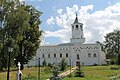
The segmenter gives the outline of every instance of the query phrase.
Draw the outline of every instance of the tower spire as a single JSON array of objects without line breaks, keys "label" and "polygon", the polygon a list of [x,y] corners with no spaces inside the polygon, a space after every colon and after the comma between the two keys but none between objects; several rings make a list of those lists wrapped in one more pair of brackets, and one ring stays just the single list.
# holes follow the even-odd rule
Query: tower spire
[{"label": "tower spire", "polygon": [[76,17],[74,23],[78,23],[78,19],[77,14],[76,12]]}]

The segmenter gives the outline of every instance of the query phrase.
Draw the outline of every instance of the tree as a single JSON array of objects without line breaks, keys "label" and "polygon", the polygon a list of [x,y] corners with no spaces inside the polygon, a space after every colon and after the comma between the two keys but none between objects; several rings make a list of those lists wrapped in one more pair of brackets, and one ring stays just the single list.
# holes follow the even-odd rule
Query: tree
[{"label": "tree", "polygon": [[110,58],[113,63],[117,63],[120,64],[120,59],[119,61],[120,57],[119,59],[120,55],[119,57],[120,53],[120,30],[116,29],[118,30],[114,30],[113,32],[109,33],[105,36],[105,47],[107,51],[107,58]]},{"label": "tree", "polygon": [[[23,70],[23,64],[26,64],[36,53],[36,51],[39,46],[40,41],[39,37],[40,37],[42,31],[40,31],[39,26],[41,23],[40,19],[39,18],[42,13],[34,8],[34,7],[27,5],[24,4],[19,2],[19,0],[15,0],[8,2],[8,0],[0,0],[0,21],[1,25],[0,30],[0,60],[2,63],[2,65],[7,63],[7,46],[8,48],[7,44],[10,37],[13,41],[14,39],[14,44],[13,49],[14,47],[11,58],[11,63],[13,63],[14,58],[16,59],[16,63],[19,62],[21,63],[21,67]],[[3,66],[0,66],[1,70]]]},{"label": "tree", "polygon": [[84,77],[85,76],[80,64],[79,64],[76,69],[75,76],[78,77]]},{"label": "tree", "polygon": [[61,78],[59,76],[59,71],[60,73],[59,66],[53,65],[52,70],[52,72],[53,76],[49,79],[52,80],[61,80]]},{"label": "tree", "polygon": [[43,67],[44,65],[44,68],[47,64],[45,59],[42,64]]},{"label": "tree", "polygon": [[102,51],[105,52],[105,47],[104,43],[102,43],[98,41],[95,42],[100,45]]},{"label": "tree", "polygon": [[59,64],[60,66],[60,71],[64,71],[65,70],[67,66],[67,63],[64,57]]}]

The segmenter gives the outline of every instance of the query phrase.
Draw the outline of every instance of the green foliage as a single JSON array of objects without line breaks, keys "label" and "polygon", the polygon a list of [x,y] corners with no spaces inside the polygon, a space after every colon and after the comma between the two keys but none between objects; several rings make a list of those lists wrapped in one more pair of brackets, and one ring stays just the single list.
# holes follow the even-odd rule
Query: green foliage
[{"label": "green foliage", "polygon": [[48,63],[48,67],[52,68],[53,66],[52,65],[54,64]]},{"label": "green foliage", "polygon": [[67,66],[67,63],[64,57],[59,64],[60,67],[60,71],[64,71],[65,70]]},{"label": "green foliage", "polygon": [[[6,0],[0,0],[0,63],[1,61],[2,65],[0,65],[0,70],[1,70],[6,67],[8,60],[8,46],[14,45],[15,46],[11,46],[14,48],[12,53],[11,54],[11,63],[14,63],[14,60],[15,58],[17,63],[19,61],[22,65],[27,63],[36,53],[37,48],[38,49],[40,41],[39,39],[42,32],[41,30],[40,32],[39,26],[41,23],[40,19],[38,18],[41,16],[42,12],[39,11],[34,8],[34,7],[20,3],[19,0],[13,0],[9,2]],[[11,38],[14,42],[14,43],[9,45],[9,42]]]},{"label": "green foliage", "polygon": [[77,77],[84,77],[85,76],[83,71],[80,65],[79,65],[76,70],[75,75]]},{"label": "green foliage", "polygon": [[111,59],[111,62],[114,63],[118,64],[116,63],[120,64],[120,62],[118,54],[120,54],[120,30],[114,30],[113,32],[109,33],[105,36],[105,48],[107,51],[107,58]]},{"label": "green foliage", "polygon": [[45,67],[44,71],[46,74],[51,73],[51,68],[49,67]]},{"label": "green foliage", "polygon": [[47,64],[45,59],[42,64],[43,67],[44,65],[44,68]]},{"label": "green foliage", "polygon": [[53,76],[49,79],[52,80],[61,80],[61,79],[58,75],[60,70],[59,67],[60,66],[57,66],[53,65],[52,70]]}]

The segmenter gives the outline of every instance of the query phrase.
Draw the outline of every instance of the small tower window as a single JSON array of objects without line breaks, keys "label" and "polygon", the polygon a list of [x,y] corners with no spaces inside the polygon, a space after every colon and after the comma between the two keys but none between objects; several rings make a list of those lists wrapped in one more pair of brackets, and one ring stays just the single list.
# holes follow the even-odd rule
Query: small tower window
[{"label": "small tower window", "polygon": [[80,25],[81,31],[83,30],[82,27],[82,25]]},{"label": "small tower window", "polygon": [[72,26],[72,29],[74,29],[74,26]]},{"label": "small tower window", "polygon": [[76,25],[76,29],[78,29],[78,25]]}]

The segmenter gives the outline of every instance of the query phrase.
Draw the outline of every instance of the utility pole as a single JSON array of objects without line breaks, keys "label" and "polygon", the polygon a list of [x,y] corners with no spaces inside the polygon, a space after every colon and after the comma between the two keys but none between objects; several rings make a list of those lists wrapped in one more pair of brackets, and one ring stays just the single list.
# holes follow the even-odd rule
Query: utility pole
[{"label": "utility pole", "polygon": [[40,80],[40,57],[38,60],[38,80]]}]

